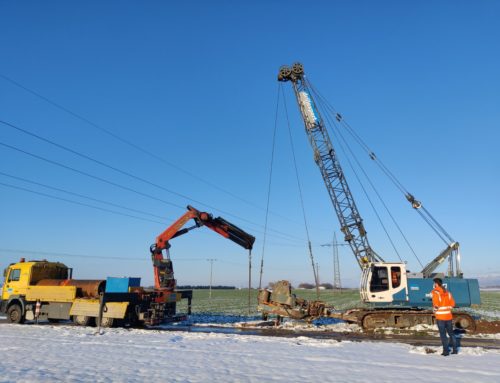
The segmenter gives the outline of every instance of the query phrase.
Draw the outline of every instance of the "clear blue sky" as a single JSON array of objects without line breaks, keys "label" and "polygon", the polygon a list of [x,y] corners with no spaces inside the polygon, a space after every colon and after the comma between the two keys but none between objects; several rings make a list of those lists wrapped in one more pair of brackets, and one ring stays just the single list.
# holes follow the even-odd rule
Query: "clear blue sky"
[{"label": "clear blue sky", "polygon": [[[0,119],[149,181],[151,185],[117,173],[0,124],[0,142],[69,166],[157,198],[153,199],[99,181],[0,146],[0,172],[148,213],[133,212],[0,175],[0,182],[151,220],[140,220],[0,185],[0,256],[2,267],[22,256],[63,261],[74,268],[76,278],[132,275],[141,277],[146,285],[153,280],[148,248],[158,234],[185,211],[182,207],[188,204],[226,218],[258,237],[253,253],[253,285],[257,286],[278,86],[276,77],[279,66],[301,60],[309,79],[343,115],[386,164],[462,246],[463,266],[466,276],[500,275],[498,182],[500,102],[499,3],[495,1],[320,1],[313,4],[296,1],[188,1],[182,2],[90,1],[0,2],[0,73],[155,156],[141,152],[0,77]],[[269,220],[265,258],[264,282],[288,278],[295,284],[313,279],[305,243],[305,233],[282,104],[279,114]],[[284,85],[311,238],[322,282],[333,281],[331,249],[320,245],[330,242],[339,225],[312,156],[289,84]],[[209,284],[209,258],[214,258],[214,284],[247,285],[247,252],[204,228],[172,241],[172,255],[178,283]],[[401,195],[373,167],[366,165],[424,263],[430,261],[444,245],[418,218]],[[387,260],[397,260],[346,163],[342,163],[365,223],[372,246]],[[339,250],[343,284],[356,287],[360,270],[346,247]],[[420,269],[413,256],[402,245],[399,250],[413,272]],[[42,252],[51,254],[24,254],[19,251]],[[184,196],[173,195],[155,184]]]}]

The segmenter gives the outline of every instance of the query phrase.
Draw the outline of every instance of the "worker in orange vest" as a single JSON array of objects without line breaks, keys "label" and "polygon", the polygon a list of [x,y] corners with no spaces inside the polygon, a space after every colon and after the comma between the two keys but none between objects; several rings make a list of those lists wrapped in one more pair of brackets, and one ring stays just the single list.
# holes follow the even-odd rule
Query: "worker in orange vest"
[{"label": "worker in orange vest", "polygon": [[[451,342],[452,350],[452,354],[457,354],[457,342],[453,333],[452,308],[456,305],[452,295],[443,285],[442,279],[438,278],[434,278],[434,288],[432,291],[432,300],[434,309],[434,313],[438,327],[441,340],[443,347],[443,351],[441,355],[445,356],[449,356],[449,345]],[[448,342],[447,333],[450,338]]]}]

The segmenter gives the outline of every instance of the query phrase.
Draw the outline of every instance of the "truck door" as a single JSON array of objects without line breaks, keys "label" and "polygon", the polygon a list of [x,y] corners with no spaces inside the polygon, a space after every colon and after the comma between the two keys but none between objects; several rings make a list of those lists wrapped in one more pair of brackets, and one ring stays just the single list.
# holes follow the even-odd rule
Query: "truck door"
[{"label": "truck door", "polygon": [[[25,295],[27,286],[27,281],[26,281],[29,276],[22,273],[22,268],[14,266],[7,270],[7,272],[2,293],[2,299],[7,300],[12,295]],[[26,270],[23,272],[26,274]]]}]

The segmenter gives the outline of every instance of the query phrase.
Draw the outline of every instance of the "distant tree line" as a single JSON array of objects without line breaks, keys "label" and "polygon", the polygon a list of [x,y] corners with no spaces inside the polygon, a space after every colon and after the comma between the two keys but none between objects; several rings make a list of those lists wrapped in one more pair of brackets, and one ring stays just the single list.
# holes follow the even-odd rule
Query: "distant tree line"
[{"label": "distant tree line", "polygon": [[[315,289],[315,284],[307,283],[302,283],[298,285],[299,290],[300,289]],[[330,289],[334,289],[334,286],[330,283],[323,283],[319,285],[320,288],[330,290]]]},{"label": "distant tree line", "polygon": [[[315,289],[315,284],[307,283],[300,283],[298,286],[299,289]],[[330,289],[334,289],[334,286],[330,283],[323,283],[319,285],[321,287],[319,288],[330,290]],[[275,283],[273,282],[269,282],[269,285],[268,283],[267,288],[272,290],[274,287]],[[293,285],[292,288],[294,288]]]},{"label": "distant tree line", "polygon": [[[210,287],[209,285],[184,285],[180,286],[177,286],[178,289],[210,289]],[[211,288],[214,290],[220,290],[224,289],[225,290],[230,289],[228,290],[236,289],[236,287],[234,286],[230,286],[218,285],[216,286],[212,286]]]}]

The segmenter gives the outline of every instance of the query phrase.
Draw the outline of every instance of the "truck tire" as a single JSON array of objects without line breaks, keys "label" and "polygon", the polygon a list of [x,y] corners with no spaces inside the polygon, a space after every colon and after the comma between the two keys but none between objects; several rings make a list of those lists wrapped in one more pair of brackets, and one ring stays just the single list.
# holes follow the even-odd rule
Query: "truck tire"
[{"label": "truck tire", "polygon": [[80,315],[77,315],[73,316],[73,322],[78,325],[83,326],[89,326],[93,324],[93,318],[89,316]]},{"label": "truck tire", "polygon": [[11,323],[20,324],[24,323],[25,319],[23,315],[21,306],[17,304],[13,304],[8,308],[7,313],[7,320]]},{"label": "truck tire", "polygon": [[113,327],[113,326],[115,322],[115,318],[103,317],[101,321],[101,325],[102,327],[106,327],[108,328]]}]

